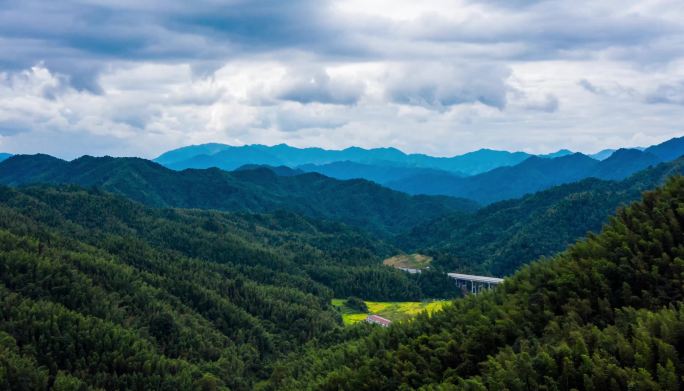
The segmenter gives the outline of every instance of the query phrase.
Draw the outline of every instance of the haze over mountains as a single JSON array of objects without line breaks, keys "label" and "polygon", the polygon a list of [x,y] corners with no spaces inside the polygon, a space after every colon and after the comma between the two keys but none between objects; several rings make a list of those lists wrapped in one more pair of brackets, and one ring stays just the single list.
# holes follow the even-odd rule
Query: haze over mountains
[{"label": "haze over mountains", "polygon": [[[180,170],[188,168],[205,168],[216,167],[230,171],[248,164],[293,167],[304,166],[307,170],[319,172],[334,177],[337,171],[343,180],[352,175],[351,170],[358,167],[354,165],[349,170],[341,171],[340,163],[357,163],[386,169],[399,168],[424,168],[444,171],[460,176],[473,175],[491,170],[498,167],[515,165],[534,155],[523,152],[512,152],[483,149],[452,157],[435,157],[423,154],[406,154],[395,148],[383,148],[367,149],[352,147],[342,150],[327,150],[320,148],[297,148],[282,144],[273,146],[257,145],[234,146],[213,143],[184,147],[169,151],[153,160],[172,169]],[[556,152],[538,156],[548,158],[553,158],[569,155],[573,152],[563,148]],[[602,160],[610,155],[614,150],[604,150],[590,157]],[[329,171],[327,165],[332,165]]]},{"label": "haze over mountains", "polygon": [[522,152],[509,152],[484,149],[451,158],[435,157],[422,154],[406,154],[394,148],[365,149],[357,147],[352,147],[342,150],[326,150],[319,148],[296,148],[283,144],[270,147],[262,145],[233,146],[218,144],[206,144],[195,146],[189,146],[164,153],[154,161],[174,169],[218,167],[227,170],[232,170],[246,164],[257,164],[277,166],[284,165],[292,167],[309,164],[320,165],[343,161],[394,166],[437,169],[459,174],[470,175],[487,171],[500,166],[517,164],[532,155]]},{"label": "haze over mountains", "polygon": [[[551,159],[532,157],[515,166],[498,168],[488,172],[468,177],[438,176],[414,176],[388,183],[385,186],[411,194],[439,194],[467,198],[485,204],[518,197],[558,185],[592,177],[603,179],[622,179],[638,171],[663,161],[668,161],[668,155],[658,156],[648,151],[641,151],[634,149],[620,149],[602,162],[578,153]],[[684,142],[677,141],[677,145],[684,154]]]},{"label": "haze over mountains", "polygon": [[557,185],[592,177],[603,179],[623,179],[640,170],[659,163],[672,160],[684,154],[684,138],[676,138],[648,148],[636,148],[615,150],[604,150],[590,156],[563,149],[551,154],[535,156],[521,152],[492,151],[483,149],[466,154],[449,158],[434,157],[418,154],[405,154],[394,148],[371,149],[353,148],[337,151],[331,151],[318,148],[294,148],[283,144],[270,147],[259,145],[236,147],[219,144],[210,144],[181,148],[163,154],[154,161],[173,169],[218,167],[229,171],[244,165],[286,166],[302,171],[315,172],[337,179],[367,179],[393,189],[411,194],[442,195],[467,198],[483,204],[522,196]]}]

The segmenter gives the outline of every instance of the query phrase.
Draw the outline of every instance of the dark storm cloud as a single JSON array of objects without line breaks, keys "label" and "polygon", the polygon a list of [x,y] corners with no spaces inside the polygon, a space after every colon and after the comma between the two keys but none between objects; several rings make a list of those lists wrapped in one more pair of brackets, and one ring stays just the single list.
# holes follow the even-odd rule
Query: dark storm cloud
[{"label": "dark storm cloud", "polygon": [[0,35],[6,41],[32,40],[36,49],[46,49],[54,55],[72,51],[104,59],[183,59],[223,57],[233,52],[312,45],[326,40],[331,36],[324,13],[326,1],[229,1],[225,2],[207,1],[187,2],[183,1],[153,2],[147,7],[137,6],[134,2],[94,1],[68,1],[51,2],[31,0],[23,1],[6,0],[1,2],[0,17]]},{"label": "dark storm cloud", "polygon": [[[494,23],[487,18],[471,18],[457,23],[437,15],[430,15],[412,22],[393,22],[381,17],[339,16],[328,0],[192,1],[123,1],[101,0],[80,1],[2,0],[0,4],[0,50],[12,54],[1,59],[3,67],[24,68],[40,61],[65,71],[67,61],[95,64],[83,66],[89,70],[106,61],[166,60],[198,62],[232,58],[249,53],[285,50],[300,50],[327,57],[365,58],[375,56],[409,56],[398,46],[427,41],[474,44],[521,43],[524,47],[513,55],[542,58],[578,50],[590,50],[602,47],[636,45],[682,29],[680,24],[664,22],[648,16],[635,14],[619,15],[604,14],[599,6],[578,7],[570,2],[532,1],[490,1],[488,4],[505,6],[507,13]],[[81,69],[68,74],[81,74]]]}]

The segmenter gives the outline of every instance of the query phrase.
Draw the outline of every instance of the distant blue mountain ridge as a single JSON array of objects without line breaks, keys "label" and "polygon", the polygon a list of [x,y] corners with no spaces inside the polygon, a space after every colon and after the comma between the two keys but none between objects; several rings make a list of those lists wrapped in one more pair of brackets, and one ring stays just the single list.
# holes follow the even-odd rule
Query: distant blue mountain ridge
[{"label": "distant blue mountain ridge", "polygon": [[485,204],[521,196],[590,177],[612,180],[619,180],[648,167],[659,163],[673,160],[684,154],[684,138],[674,138],[663,143],[646,148],[603,150],[593,155],[586,155],[563,149],[551,154],[533,155],[522,152],[497,151],[484,149],[453,157],[435,157],[422,154],[406,154],[395,148],[366,149],[355,147],[339,150],[327,150],[319,148],[295,148],[283,144],[274,146],[253,145],[237,147],[219,144],[208,144],[181,148],[162,155],[154,161],[173,169],[217,167],[229,171],[243,167],[270,166],[277,175],[296,175],[301,172],[314,172],[337,179],[367,179],[387,187],[410,194],[443,195],[467,198]]},{"label": "distant blue mountain ridge", "polygon": [[[273,146],[257,145],[234,146],[214,143],[184,147],[166,152],[153,161],[172,169],[181,170],[190,168],[199,169],[214,167],[230,171],[246,166],[260,165],[275,167],[288,167],[308,172],[315,172],[338,179],[366,179],[382,184],[394,183],[417,177],[427,180],[450,180],[457,178],[478,175],[498,168],[515,166],[532,157],[551,159],[569,156],[575,153],[565,148],[550,154],[533,155],[523,152],[513,152],[483,149],[451,157],[437,157],[424,154],[407,154],[395,148],[380,148],[368,149],[352,147],[341,150],[328,150],[321,148],[297,148],[282,144]],[[585,155],[597,161],[606,160],[616,151],[612,149],[605,149],[591,155]]]},{"label": "distant blue mountain ridge", "polygon": [[296,167],[303,166],[311,167],[341,162],[348,162],[385,167],[422,168],[446,171],[460,176],[477,174],[502,166],[509,166],[517,164],[532,156],[528,153],[500,151],[484,149],[452,157],[436,157],[423,154],[407,154],[395,148],[383,148],[367,149],[352,147],[342,150],[327,150],[320,148],[296,148],[283,144],[272,146],[257,145],[233,146],[218,144],[205,144],[185,147],[167,152],[153,160],[171,169],[204,168],[216,167],[226,170],[233,170],[247,164]]},{"label": "distant blue mountain ridge", "polygon": [[672,161],[684,155],[684,137],[680,137],[643,149],[619,149],[603,160],[597,160],[580,153],[551,158],[533,156],[514,166],[499,167],[487,172],[467,177],[441,176],[430,176],[426,175],[407,177],[383,184],[387,187],[410,194],[443,195],[466,198],[485,204],[508,199],[516,198],[558,185],[569,183],[592,177],[607,180],[621,180],[637,172],[660,163]]},{"label": "distant blue mountain ridge", "polygon": [[[516,165],[530,157],[555,158],[570,155],[575,152],[566,149],[562,149],[554,153],[535,155],[524,152],[514,152],[484,149],[450,157],[437,157],[424,154],[407,154],[395,148],[380,148],[366,149],[358,147],[352,147],[341,150],[328,150],[321,148],[298,148],[283,144],[269,146],[256,144],[252,145],[236,146],[214,143],[183,147],[166,152],[153,160],[171,169],[179,170],[194,168],[198,169],[215,167],[230,171],[246,165],[286,166],[292,168],[301,168],[306,171],[317,172],[335,177],[339,179],[352,178],[345,166],[363,171],[369,171],[368,179],[396,180],[398,168],[426,169],[443,171],[460,176],[476,175],[500,167]],[[596,160],[605,160],[616,150],[606,149],[588,156]],[[388,174],[386,178],[383,174],[378,178],[378,172],[385,170]],[[435,174],[433,170],[425,172]],[[339,177],[334,174],[339,172]]]}]

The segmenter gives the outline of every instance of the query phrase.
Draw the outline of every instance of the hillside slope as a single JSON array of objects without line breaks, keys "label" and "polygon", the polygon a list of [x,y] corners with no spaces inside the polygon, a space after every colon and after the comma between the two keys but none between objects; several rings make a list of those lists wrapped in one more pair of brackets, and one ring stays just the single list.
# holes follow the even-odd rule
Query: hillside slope
[{"label": "hillside slope", "polygon": [[329,305],[332,298],[353,295],[380,300],[421,300],[421,283],[433,292],[438,285],[454,289],[446,277],[414,276],[380,265],[376,254],[384,252],[384,245],[340,224],[318,222],[285,212],[268,215],[251,215],[191,210],[152,209],[111,194],[74,187],[40,187],[19,189],[0,187],[0,389],[35,390],[60,382],[96,389],[194,389],[211,386],[246,390],[265,375],[266,364],[306,342],[342,330],[341,316]]},{"label": "hillside slope", "polygon": [[372,335],[325,349],[311,348],[306,354],[296,355],[274,367],[270,382],[264,389],[304,390],[308,389],[345,390],[441,389],[486,390],[579,389],[606,390],[613,389],[678,390],[683,372],[684,347],[684,291],[681,277],[684,270],[684,178],[676,177],[663,188],[645,194],[643,200],[619,212],[601,233],[573,246],[552,260],[539,262],[526,267],[493,291],[458,301],[443,311],[385,329],[378,328]]},{"label": "hillside slope", "polygon": [[446,270],[501,275],[511,274],[522,265],[542,256],[552,256],[590,231],[597,232],[619,206],[637,200],[643,191],[650,190],[664,183],[668,177],[677,174],[684,174],[684,158],[668,163],[664,163],[636,174],[622,181],[606,181],[595,179],[587,179],[574,183],[559,186],[518,199],[498,202],[481,209],[472,215],[454,214],[423,224],[398,237],[395,242],[406,251],[416,251],[433,256],[435,265]]},{"label": "hillside slope", "polygon": [[74,184],[85,186],[95,186],[114,193],[120,194],[150,206],[210,209],[258,213],[287,210],[313,217],[339,221],[385,235],[403,230],[449,212],[464,210],[473,211],[477,204],[466,200],[444,197],[409,196],[364,180],[340,181],[313,173],[300,175],[282,176],[265,167],[228,172],[216,169],[173,171],[153,162],[138,158],[84,157],[68,162],[45,155],[18,155],[10,158],[0,163],[0,183],[13,186],[33,183]]}]

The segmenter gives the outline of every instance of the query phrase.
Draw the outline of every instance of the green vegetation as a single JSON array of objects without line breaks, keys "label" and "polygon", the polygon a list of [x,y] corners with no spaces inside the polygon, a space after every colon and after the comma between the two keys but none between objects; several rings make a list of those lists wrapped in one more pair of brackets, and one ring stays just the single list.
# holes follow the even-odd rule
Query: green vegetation
[{"label": "green vegetation", "polygon": [[342,315],[343,321],[345,325],[351,325],[364,321],[369,314],[373,314],[381,316],[394,322],[406,320],[410,319],[425,311],[429,314],[444,308],[450,301],[439,300],[416,302],[381,302],[365,301],[366,311],[359,310],[357,306],[349,306],[346,300],[338,299],[333,299],[332,304]]},{"label": "green vegetation", "polygon": [[415,251],[434,257],[433,266],[441,270],[468,272],[475,274],[509,275],[525,264],[544,256],[552,256],[577,240],[585,236],[588,231],[597,232],[619,206],[639,199],[643,191],[655,188],[665,182],[673,174],[684,174],[684,158],[668,163],[664,163],[619,182],[590,179],[571,184],[560,186],[519,199],[495,203],[470,215],[461,213],[443,217],[421,225],[398,237],[394,243],[408,252]]},{"label": "green vegetation", "polygon": [[149,206],[207,209],[255,213],[271,213],[284,210],[314,218],[339,221],[386,237],[450,212],[476,209],[478,205],[471,201],[447,197],[410,196],[364,180],[341,181],[312,173],[300,175],[279,176],[272,169],[261,167],[230,172],[213,169],[174,171],[153,162],[138,158],[84,157],[68,162],[46,155],[19,155],[0,162],[0,183],[12,186],[37,183],[70,184],[93,187],[124,196]]},{"label": "green vegetation", "polygon": [[592,235],[551,260],[534,263],[525,267],[494,290],[460,300],[429,317],[419,315],[413,320],[326,348],[313,346],[304,353],[295,354],[276,366],[266,389],[383,390],[406,389],[445,390],[678,390],[684,371],[684,293],[684,177],[675,177],[663,188],[644,194],[643,200],[619,211],[599,235]]},{"label": "green vegetation", "polygon": [[[684,373],[684,192],[684,178],[676,177],[629,208],[621,209],[599,235],[591,235],[559,255],[524,267],[495,290],[449,303],[430,299],[450,299],[458,292],[443,270],[507,274],[538,255],[549,255],[602,224],[616,208],[684,169],[684,160],[660,165],[620,182],[590,180],[558,187],[518,200],[497,203],[476,212],[459,211],[457,199],[406,196],[363,181],[342,182],[316,175],[280,176],[270,169],[258,168],[229,173],[218,170],[171,171],[142,159],[84,158],[69,163],[45,156],[18,157],[0,163],[0,180],[16,186],[32,182],[73,182],[92,187],[42,185],[14,188],[0,187],[0,389],[233,389],[349,390],[366,389],[564,390],[581,389],[678,389]],[[342,327],[366,318],[365,310],[399,322],[386,330],[366,325]],[[384,259],[394,266],[431,266],[417,275],[382,265]],[[147,205],[106,193],[102,189],[128,196]],[[385,259],[400,250],[414,255]],[[199,209],[163,209],[169,205]],[[411,232],[393,238],[403,228]]]},{"label": "green vegetation", "polygon": [[344,302],[344,306],[352,310],[362,313],[366,313],[368,312],[368,308],[365,302],[361,299],[357,297],[350,297]]},{"label": "green vegetation", "polygon": [[310,341],[336,341],[344,337],[341,317],[330,304],[331,297],[355,295],[383,300],[419,300],[423,297],[421,276],[415,276],[380,265],[385,245],[341,224],[313,220],[286,212],[258,215],[188,210],[154,209],[96,190],[50,186],[15,189],[0,187],[0,389],[27,390],[43,389],[55,384],[104,389],[178,389],[209,388],[251,389],[256,381],[269,375],[268,364]]},{"label": "green vegetation", "polygon": [[417,254],[401,254],[385,259],[383,262],[384,265],[399,268],[424,269],[430,265],[433,259],[427,255]]}]

